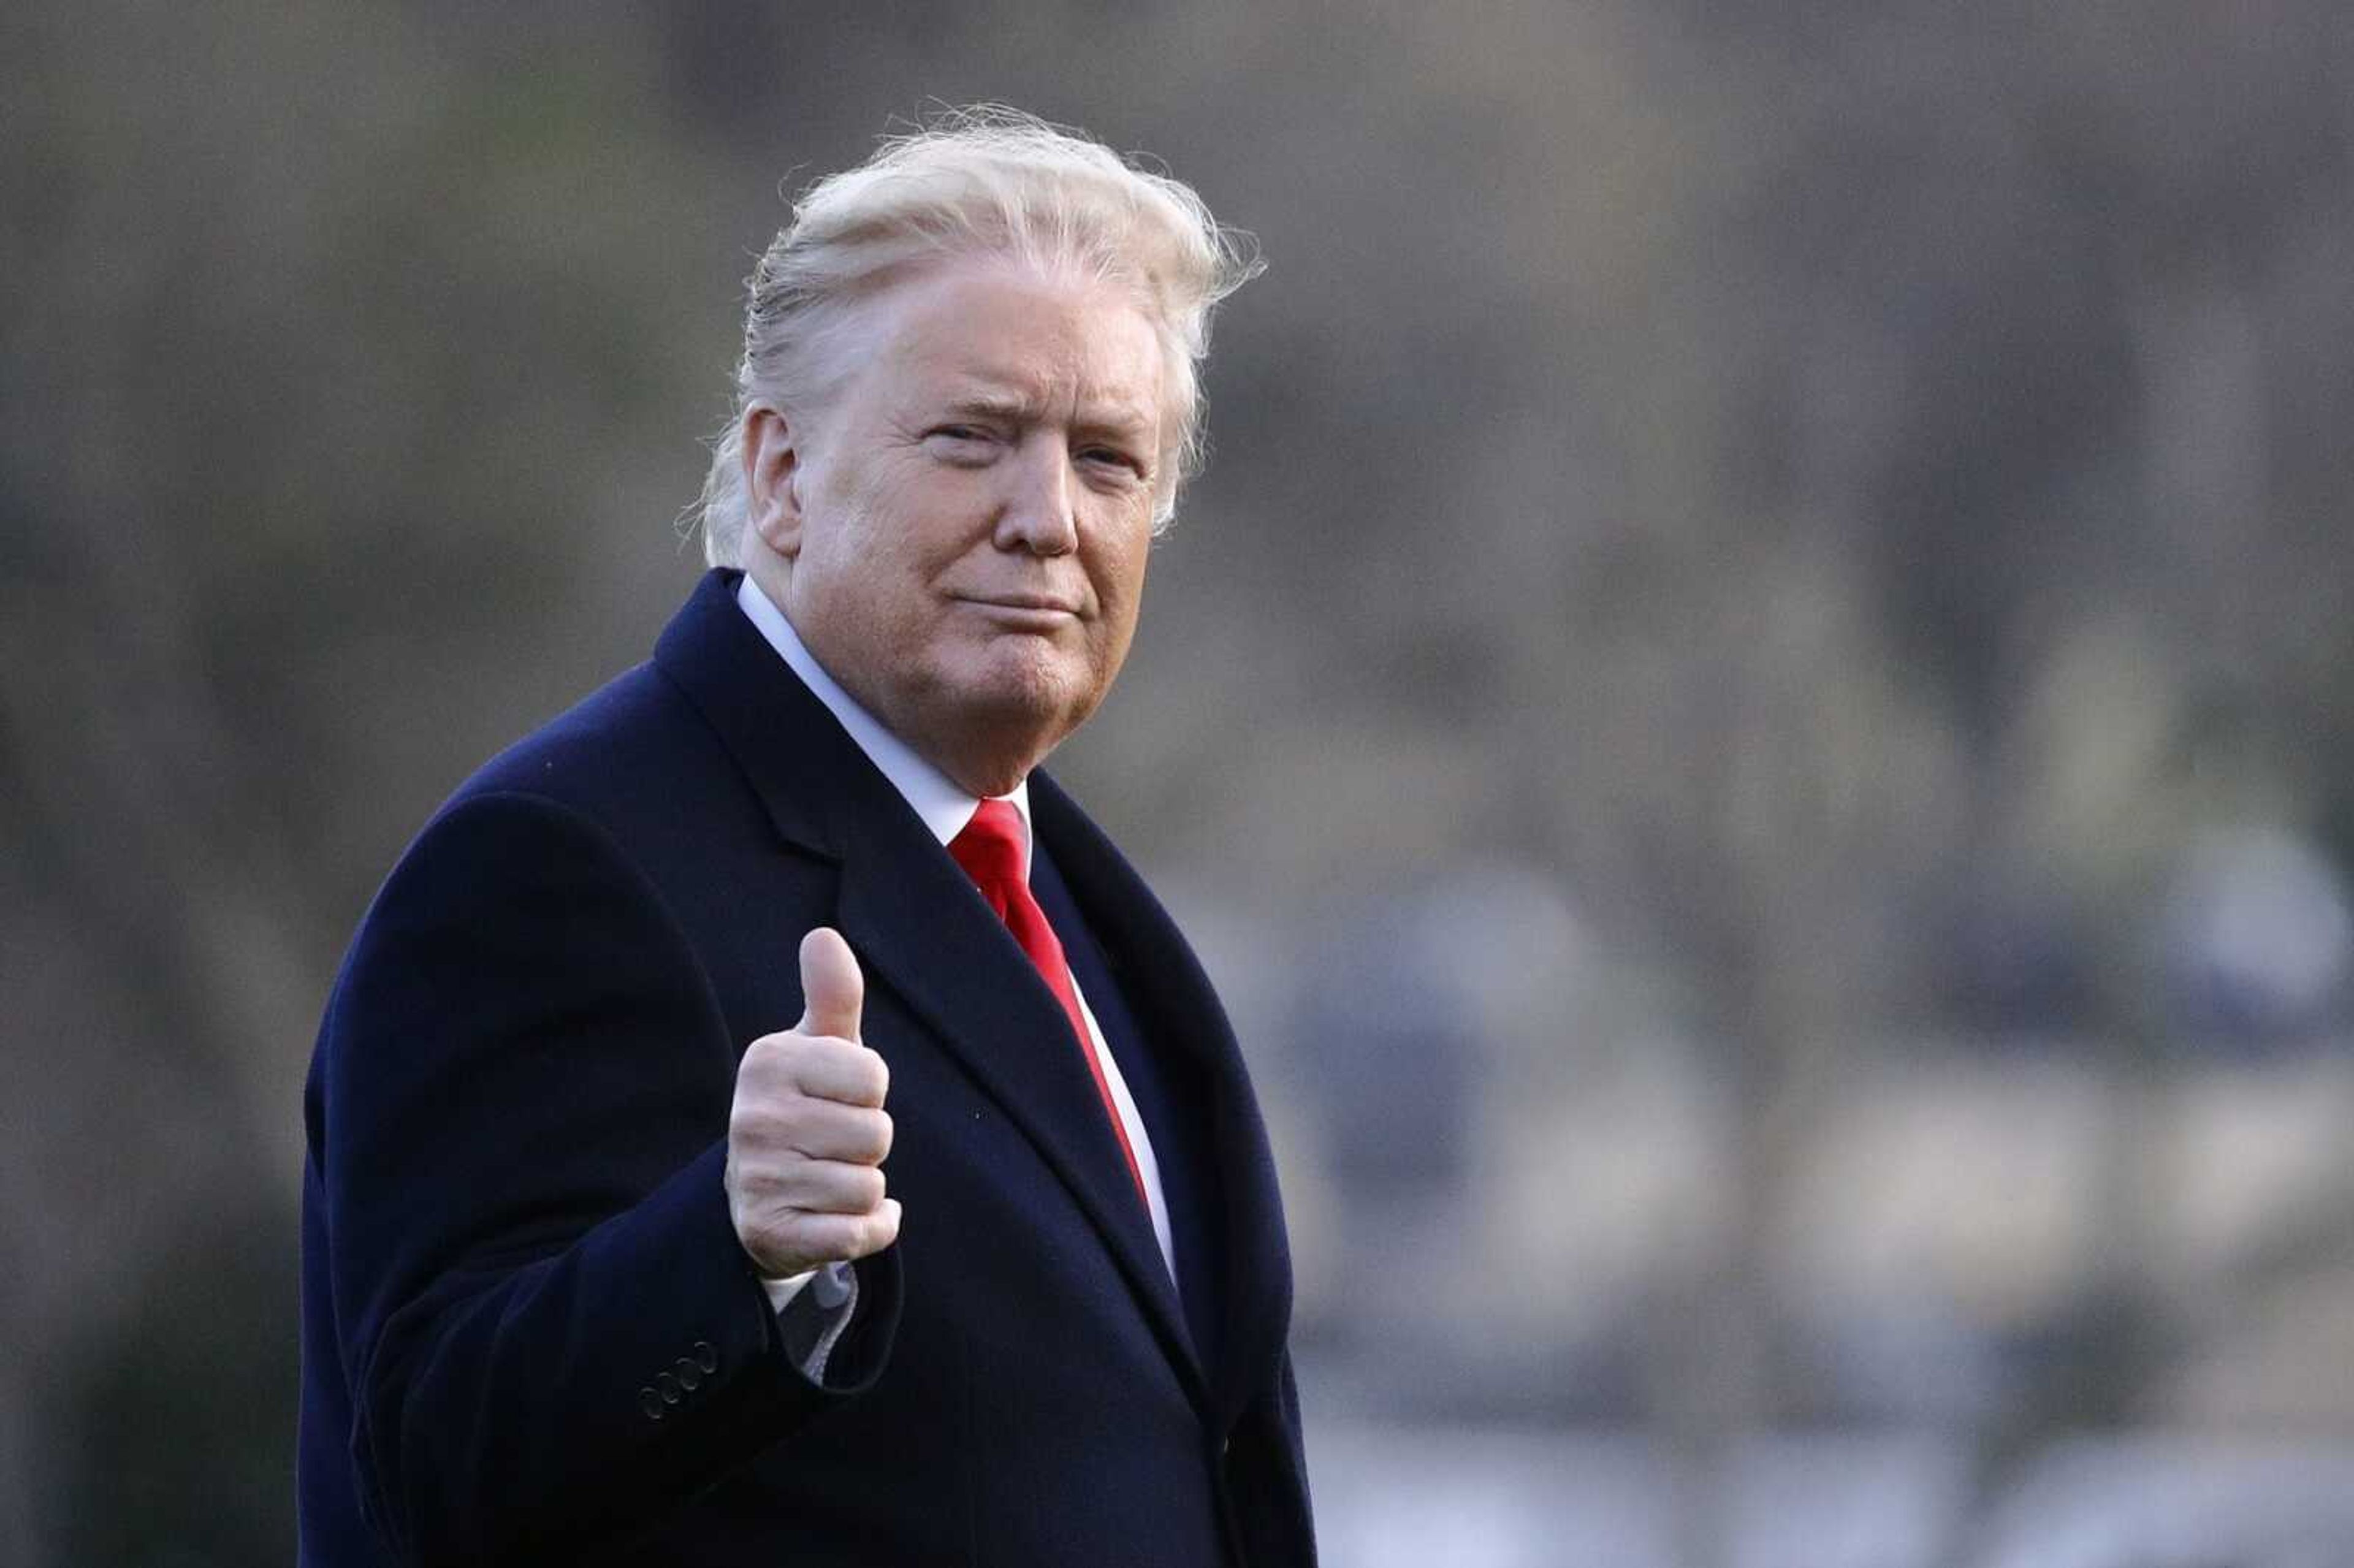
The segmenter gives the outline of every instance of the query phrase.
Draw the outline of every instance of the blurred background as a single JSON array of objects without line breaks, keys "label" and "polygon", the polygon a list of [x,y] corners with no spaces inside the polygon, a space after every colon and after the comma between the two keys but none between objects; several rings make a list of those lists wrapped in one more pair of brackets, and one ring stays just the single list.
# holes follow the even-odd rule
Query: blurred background
[{"label": "blurred background", "polygon": [[1223,314],[1207,378],[1215,454],[1165,545],[1124,689],[1055,766],[1172,900],[1230,999],[1268,1106],[1291,1206],[1310,1455],[1329,1563],[1693,1568],[2305,1568],[2354,1563],[2354,12],[2332,0],[1956,5],[1907,0],[1607,0],[1501,5],[1019,4],[15,4],[0,18],[0,1561],[35,1565],[289,1562],[300,1085],[323,989],[373,886],[440,798],[487,754],[643,653],[700,567],[675,525],[726,408],[742,278],[798,187],[932,103],[1001,98],[1160,156],[1271,262]]}]

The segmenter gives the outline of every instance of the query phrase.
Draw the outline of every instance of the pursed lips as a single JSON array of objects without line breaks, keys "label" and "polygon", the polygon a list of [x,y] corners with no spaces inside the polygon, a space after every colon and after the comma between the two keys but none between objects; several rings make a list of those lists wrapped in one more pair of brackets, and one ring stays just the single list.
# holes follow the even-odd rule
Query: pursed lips
[{"label": "pursed lips", "polygon": [[1016,593],[985,595],[962,593],[950,596],[957,601],[972,607],[995,619],[1013,626],[1030,629],[1049,629],[1081,618],[1078,606],[1051,594]]}]

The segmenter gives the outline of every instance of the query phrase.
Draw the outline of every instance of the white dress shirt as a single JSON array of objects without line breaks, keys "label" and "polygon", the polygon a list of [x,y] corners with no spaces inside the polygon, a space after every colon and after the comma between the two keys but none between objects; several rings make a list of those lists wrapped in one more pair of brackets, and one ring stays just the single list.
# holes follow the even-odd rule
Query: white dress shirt
[{"label": "white dress shirt", "polygon": [[[970,821],[981,803],[875,718],[832,679],[801,641],[789,620],[747,574],[738,587],[737,600],[748,618],[915,811],[939,844],[947,846]],[[1157,1161],[1145,1126],[1099,1025],[1074,976],[1073,984],[1086,1025],[1141,1177],[1151,1225],[1166,1266],[1175,1274],[1171,1230]],[[1026,778],[1007,796],[1023,823],[1024,877],[1028,874],[1031,832]],[[779,1311],[813,1275],[806,1274],[779,1281],[762,1281]]]}]

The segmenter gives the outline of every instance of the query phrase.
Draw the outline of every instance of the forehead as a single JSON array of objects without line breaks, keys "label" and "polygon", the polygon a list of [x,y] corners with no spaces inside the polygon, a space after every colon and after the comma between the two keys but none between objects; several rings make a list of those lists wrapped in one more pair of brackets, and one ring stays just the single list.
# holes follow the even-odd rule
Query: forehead
[{"label": "forehead", "polygon": [[986,403],[1039,414],[1076,409],[1091,418],[1118,418],[1156,424],[1162,414],[1163,363],[1159,334],[1130,293],[1113,283],[1054,276],[1013,262],[958,260],[927,270],[875,296],[864,344],[877,390],[889,402]]}]

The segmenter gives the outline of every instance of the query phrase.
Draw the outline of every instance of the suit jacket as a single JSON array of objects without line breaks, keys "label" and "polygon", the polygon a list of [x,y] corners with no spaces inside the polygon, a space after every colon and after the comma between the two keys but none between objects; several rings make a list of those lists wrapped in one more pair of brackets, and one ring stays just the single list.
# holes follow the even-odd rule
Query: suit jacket
[{"label": "suit jacket", "polygon": [[[1132,1080],[1171,1187],[1186,1299],[1172,1284],[1066,1020],[1025,957],[937,841],[732,603],[735,574],[709,573],[643,664],[489,764],[434,817],[377,894],[327,1005],[306,1095],[301,1524],[305,1564],[534,1563],[1290,1565],[1314,1561],[1299,1416],[1287,1350],[1289,1267],[1267,1138],[1228,1023],[1198,963],[1158,903],[1100,832],[1042,774],[1031,781],[1043,899],[1066,932],[1075,968]],[[861,1303],[820,1384],[803,1374],[733,1232],[721,1180],[735,1068],[745,1044],[801,1017],[796,943],[818,923],[842,930],[866,973],[864,1038],[891,1066],[889,1190],[905,1203],[900,1242],[858,1266]]]}]

